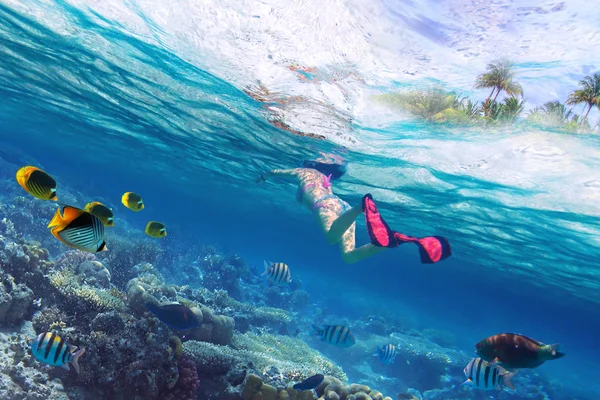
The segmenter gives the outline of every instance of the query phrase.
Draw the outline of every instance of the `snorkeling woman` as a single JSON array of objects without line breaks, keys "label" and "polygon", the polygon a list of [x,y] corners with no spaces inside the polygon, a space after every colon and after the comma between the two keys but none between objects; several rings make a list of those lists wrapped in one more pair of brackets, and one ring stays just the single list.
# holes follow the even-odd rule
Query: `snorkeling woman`
[{"label": "snorkeling woman", "polygon": [[[449,257],[452,253],[450,245],[447,239],[441,236],[435,236],[420,238],[413,237],[391,230],[379,213],[372,196],[368,193],[364,196],[361,203],[353,207],[332,192],[331,175],[326,175],[313,168],[296,168],[294,169],[275,169],[262,174],[257,179],[257,183],[261,183],[273,176],[283,176],[294,177],[298,182],[298,187],[296,195],[297,200],[313,213],[324,233],[327,240],[331,245],[339,243],[343,261],[349,264],[355,263],[378,253],[388,248],[393,248],[407,242],[414,243],[419,249],[420,258],[422,263],[435,263]],[[364,212],[371,243],[361,246],[357,248],[355,242],[355,220]]]}]

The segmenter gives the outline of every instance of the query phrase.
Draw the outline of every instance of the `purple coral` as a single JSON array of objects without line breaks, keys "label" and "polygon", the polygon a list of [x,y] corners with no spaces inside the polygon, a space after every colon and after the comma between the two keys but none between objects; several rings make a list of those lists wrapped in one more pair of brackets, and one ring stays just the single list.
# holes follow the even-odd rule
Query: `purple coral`
[{"label": "purple coral", "polygon": [[199,386],[199,381],[195,362],[185,357],[181,357],[178,361],[178,367],[179,377],[177,382],[173,388],[168,392],[164,398],[166,400],[196,400],[196,393]]}]

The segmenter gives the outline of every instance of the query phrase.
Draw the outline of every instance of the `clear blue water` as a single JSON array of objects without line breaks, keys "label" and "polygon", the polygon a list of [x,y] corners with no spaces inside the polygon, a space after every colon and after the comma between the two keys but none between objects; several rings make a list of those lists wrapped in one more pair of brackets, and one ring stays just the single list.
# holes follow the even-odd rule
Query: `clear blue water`
[{"label": "clear blue water", "polygon": [[[506,198],[527,199],[545,191],[544,186],[527,188],[494,182],[456,169],[453,174],[419,158],[437,146],[494,146],[505,138],[517,140],[532,134],[524,131],[465,132],[404,122],[369,126],[354,121],[352,129],[367,147],[342,146],[293,135],[268,124],[261,105],[231,83],[183,60],[170,49],[150,44],[111,21],[58,1],[74,31],[62,36],[42,21],[0,4],[0,105],[2,156],[26,164],[34,162],[91,198],[100,198],[117,207],[123,191],[142,192],[146,205],[145,213],[121,216],[142,230],[148,219],[162,220],[170,229],[162,246],[192,252],[204,243],[214,243],[226,251],[240,254],[261,272],[263,259],[287,261],[309,292],[342,317],[397,312],[420,326],[447,330],[457,337],[463,350],[471,352],[475,342],[497,332],[519,332],[548,343],[561,342],[568,357],[545,364],[538,370],[577,389],[600,396],[597,380],[600,328],[600,297],[598,293],[598,213],[540,206],[507,205]],[[296,205],[292,183],[280,179],[258,187],[253,180],[265,169],[294,167],[302,158],[313,157],[320,151],[342,152],[349,163],[348,174],[333,186],[347,202],[356,203],[365,192],[382,195],[397,192],[410,198],[400,202],[388,197],[379,204],[391,225],[420,235],[439,234],[449,237],[455,256],[439,265],[420,265],[414,248],[405,246],[353,265],[343,264],[336,247],[328,246],[310,215]],[[594,155],[600,148],[597,136],[564,138],[558,133],[544,132],[573,151],[588,149]],[[578,161],[589,162],[590,182],[598,178],[598,160],[583,156]],[[359,220],[357,242],[368,242],[364,224]],[[370,175],[383,167],[393,176]],[[450,206],[469,203],[469,210]],[[567,229],[569,223],[585,229]]]}]

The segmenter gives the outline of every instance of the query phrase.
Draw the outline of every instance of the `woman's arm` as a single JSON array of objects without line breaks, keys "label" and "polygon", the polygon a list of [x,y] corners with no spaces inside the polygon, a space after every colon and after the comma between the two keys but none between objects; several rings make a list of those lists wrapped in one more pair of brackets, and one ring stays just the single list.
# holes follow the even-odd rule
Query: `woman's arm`
[{"label": "woman's arm", "polygon": [[291,176],[298,177],[299,173],[302,170],[299,168],[296,168],[292,169],[274,169],[270,171],[263,173],[256,179],[257,183],[261,183],[266,181],[268,179],[274,175],[289,176]]}]

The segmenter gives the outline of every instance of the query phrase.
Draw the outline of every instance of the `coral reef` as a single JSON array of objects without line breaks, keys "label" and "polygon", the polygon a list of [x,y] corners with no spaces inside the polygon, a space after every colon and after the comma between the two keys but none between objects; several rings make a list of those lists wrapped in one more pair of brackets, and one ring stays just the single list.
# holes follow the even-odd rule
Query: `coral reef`
[{"label": "coral reef", "polygon": [[[0,398],[8,400],[41,399],[189,400],[198,399],[240,400],[255,399],[304,399],[387,400],[383,393],[411,392],[424,399],[481,399],[481,393],[459,386],[464,379],[462,369],[470,357],[452,349],[454,339],[443,332],[413,329],[404,317],[372,316],[353,321],[341,319],[323,304],[311,304],[311,298],[297,279],[286,288],[269,287],[259,273],[237,256],[223,256],[213,248],[204,248],[199,258],[196,254],[174,255],[139,233],[129,234],[122,221],[110,232],[110,252],[94,254],[68,249],[49,235],[44,222],[57,205],[17,196],[11,204],[0,204],[0,325],[13,331],[0,334]],[[80,362],[80,375],[42,363],[31,355],[28,343],[43,331],[55,332],[71,345],[87,347]],[[493,394],[498,399],[570,399],[539,374],[524,372],[515,377],[518,395],[504,391]],[[352,348],[340,350],[308,336],[310,323],[334,318],[340,322],[347,323],[360,340]],[[145,309],[148,302],[162,303],[179,302],[190,308],[200,321],[200,326],[187,330],[171,329]],[[372,355],[376,344],[396,343],[399,353],[394,364],[384,366]],[[317,373],[328,375],[315,391],[294,391],[293,384]],[[357,383],[348,383],[346,373]],[[187,286],[172,284],[186,281]]]},{"label": "coral reef", "polygon": [[[217,374],[225,372],[237,364],[243,364],[258,371],[266,377],[268,383],[276,382],[280,385],[290,381],[299,381],[315,374],[324,372],[345,381],[347,378],[343,370],[330,360],[298,339],[287,336],[267,334],[260,335],[249,332],[234,335],[232,347],[221,346],[195,341],[186,341],[183,345],[185,354],[199,364],[200,372]],[[206,371],[202,368],[210,368],[210,371]]]},{"label": "coral reef", "polygon": [[175,382],[173,387],[168,390],[164,395],[163,400],[193,400],[197,399],[196,393],[200,384],[196,367],[196,364],[192,361],[182,356],[177,362],[178,378]]},{"label": "coral reef", "polygon": [[210,290],[226,290],[233,298],[242,299],[241,280],[251,281],[252,275],[249,268],[239,256],[235,255],[228,257],[222,257],[213,246],[205,246],[201,249],[199,259],[194,263],[202,272],[202,286]]},{"label": "coral reef", "polygon": [[290,386],[279,389],[272,385],[265,383],[261,377],[249,373],[244,384],[242,395],[242,400],[277,400],[281,399],[296,400],[317,400],[315,393],[319,400],[392,400],[391,397],[384,397],[382,393],[365,385],[355,384],[347,384],[332,376],[326,376],[322,383],[314,391],[296,391]]},{"label": "coral reef", "polygon": [[1,274],[0,277],[0,324],[7,325],[14,324],[25,319],[32,305],[33,297],[33,292],[25,285],[15,283],[14,279],[9,275]]},{"label": "coral reef", "polygon": [[70,269],[64,269],[50,274],[49,279],[50,284],[72,305],[78,305],[79,308],[84,307],[90,310],[102,311],[103,310],[124,310],[125,306],[124,300],[125,295],[116,288],[110,289],[99,288],[83,283],[85,279]]}]

